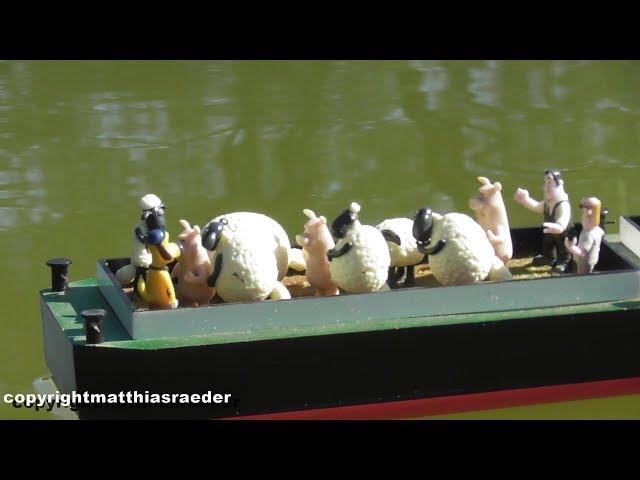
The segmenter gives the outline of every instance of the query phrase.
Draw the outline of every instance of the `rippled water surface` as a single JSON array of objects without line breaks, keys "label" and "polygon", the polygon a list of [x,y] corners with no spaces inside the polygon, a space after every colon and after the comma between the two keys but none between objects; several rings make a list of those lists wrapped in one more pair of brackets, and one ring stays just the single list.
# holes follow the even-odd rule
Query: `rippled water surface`
[{"label": "rippled water surface", "polygon": [[[166,202],[171,235],[178,235],[180,217],[201,225],[219,213],[240,210],[262,211],[279,220],[293,239],[304,223],[303,207],[333,218],[354,199],[364,207],[360,219],[370,224],[391,216],[409,216],[420,206],[429,205],[435,210],[468,212],[467,199],[477,191],[476,176],[484,175],[502,182],[512,226],[536,225],[542,219],[514,203],[511,196],[518,185],[529,189],[534,198],[541,198],[542,171],[550,166],[563,170],[576,218],[578,197],[595,195],[602,199],[614,219],[623,213],[640,213],[636,191],[640,182],[640,63],[575,61],[379,61],[130,62],[120,61],[8,62],[0,62],[0,249],[4,254],[0,294],[0,393],[30,392],[33,378],[46,374],[37,290],[50,286],[46,258],[64,256],[72,257],[71,279],[93,276],[97,257],[129,255],[130,232],[138,217],[138,197],[152,191]],[[0,405],[0,418],[50,418],[47,414]]]}]

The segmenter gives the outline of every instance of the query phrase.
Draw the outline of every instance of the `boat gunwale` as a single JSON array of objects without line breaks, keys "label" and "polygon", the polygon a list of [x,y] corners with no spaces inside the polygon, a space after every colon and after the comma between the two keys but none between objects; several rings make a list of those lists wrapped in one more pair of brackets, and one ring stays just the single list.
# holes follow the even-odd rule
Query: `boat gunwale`
[{"label": "boat gunwale", "polygon": [[[600,302],[587,302],[580,304],[543,307],[520,308],[504,311],[441,314],[410,317],[400,317],[386,320],[374,319],[353,324],[343,324],[344,330],[332,326],[321,329],[314,326],[299,326],[285,333],[275,330],[224,332],[134,339],[130,338],[112,340],[106,339],[103,343],[92,345],[86,344],[84,334],[68,334],[69,328],[60,326],[75,347],[150,350],[223,345],[243,343],[278,341],[304,337],[360,334],[388,330],[397,330],[431,328],[459,326],[480,323],[492,324],[498,322],[535,319],[554,316],[609,312],[620,312],[635,308],[640,309],[640,296],[633,298]],[[48,298],[42,294],[53,293],[49,288],[40,291],[44,303],[50,308]],[[118,319],[119,328],[128,335],[127,331]],[[105,301],[105,306],[117,317],[111,306]],[[52,311],[52,315],[57,319],[58,315]],[[79,314],[75,319],[82,322]]]},{"label": "boat gunwale", "polygon": [[[95,288],[86,302],[79,297],[51,295],[47,289],[41,292],[45,302],[68,302],[60,311],[58,321],[62,327],[67,324],[68,310],[73,311],[73,320],[68,326],[76,331],[70,338],[80,344],[84,343],[78,328],[82,329],[81,310],[92,308],[107,308],[109,321],[118,325],[106,339],[104,346],[128,342],[149,341],[164,348],[173,345],[218,344],[234,342],[251,342],[257,340],[406,328],[496,321],[566,313],[568,309],[584,312],[593,308],[597,311],[605,310],[636,309],[640,298],[640,258],[621,241],[619,234],[608,234],[602,243],[601,270],[588,274],[572,273],[547,277],[523,278],[501,281],[485,281],[477,284],[456,286],[421,286],[371,293],[390,294],[386,296],[365,293],[326,297],[312,296],[273,301],[212,304],[203,307],[230,307],[232,310],[209,310],[199,307],[184,307],[168,310],[136,310],[115,276],[117,269],[131,260],[126,257],[103,258],[98,261],[97,277],[71,282],[71,285]],[[520,227],[511,229],[517,259],[536,255],[542,235],[541,227]],[[308,300],[307,304],[288,300]],[[538,283],[525,283],[536,279]]]},{"label": "boat gunwale", "polygon": [[[99,291],[101,300],[110,313],[117,320],[118,328],[128,337],[106,341],[96,347],[127,348],[180,348],[184,346],[211,345],[281,339],[297,337],[369,332],[382,330],[429,327],[500,321],[563,314],[569,309],[582,313],[590,311],[621,311],[640,307],[640,296],[621,299],[586,301],[570,305],[519,307],[506,310],[483,311],[456,313],[432,313],[408,316],[403,314],[393,318],[374,318],[336,324],[312,325],[314,324],[290,326],[285,333],[282,328],[194,333],[142,338],[133,338],[100,288],[98,278],[79,280],[70,284],[71,288],[83,286],[94,288]],[[626,248],[621,242],[614,240],[605,242],[616,260],[621,260],[632,268],[625,270],[619,269],[590,273],[599,276],[640,270],[632,265],[633,259],[626,258],[626,252],[612,247],[609,243]],[[40,292],[45,304],[54,299],[62,299],[49,289],[42,289]],[[83,335],[69,335],[72,343],[84,346]],[[545,278],[514,279],[505,282],[521,282],[525,280],[550,280]],[[399,291],[422,289],[430,290],[437,287],[416,287],[412,289],[399,289]],[[83,323],[78,315],[74,323],[74,328]],[[105,261],[102,266],[115,278]],[[577,276],[583,277],[584,275],[568,274],[561,277]],[[312,299],[317,297],[301,297],[295,299],[300,300],[307,298]],[[120,294],[126,298],[124,291],[120,288]],[[86,285],[75,285],[78,283],[89,283]],[[239,304],[226,304],[231,307]],[[219,304],[210,306],[221,306],[225,304]],[[74,301],[68,298],[69,304]],[[356,296],[368,294],[353,294]],[[119,260],[126,261],[127,257]],[[609,237],[616,238],[615,234]]]}]

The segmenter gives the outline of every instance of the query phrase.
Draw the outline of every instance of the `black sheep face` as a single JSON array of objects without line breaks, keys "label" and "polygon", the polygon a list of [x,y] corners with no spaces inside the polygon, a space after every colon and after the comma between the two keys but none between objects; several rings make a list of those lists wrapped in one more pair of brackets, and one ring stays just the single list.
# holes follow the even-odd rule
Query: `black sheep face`
[{"label": "black sheep face", "polygon": [[415,216],[412,231],[412,233],[417,242],[418,250],[422,253],[426,253],[425,250],[427,246],[431,243],[431,236],[433,228],[433,218],[431,209],[425,207],[418,210]]},{"label": "black sheep face", "polygon": [[165,210],[166,208],[164,204],[159,205],[159,206],[143,211],[141,218],[145,223],[149,231],[158,229],[162,230],[166,230]]},{"label": "black sheep face", "polygon": [[206,226],[202,232],[202,245],[209,251],[214,251],[218,245],[222,232],[226,225],[228,225],[228,221],[224,218],[223,218],[218,221],[212,221]]},{"label": "black sheep face", "polygon": [[332,222],[330,230],[334,238],[340,239],[345,237],[353,224],[358,218],[357,213],[352,212],[350,209],[346,209]]}]

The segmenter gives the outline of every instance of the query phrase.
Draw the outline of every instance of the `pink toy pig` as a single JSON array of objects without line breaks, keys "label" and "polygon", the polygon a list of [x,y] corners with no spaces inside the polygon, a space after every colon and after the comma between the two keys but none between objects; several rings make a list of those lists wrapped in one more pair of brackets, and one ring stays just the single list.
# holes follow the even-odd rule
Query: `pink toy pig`
[{"label": "pink toy pig", "polygon": [[178,278],[177,295],[181,306],[196,306],[208,304],[215,294],[215,288],[207,286],[207,279],[212,273],[212,268],[207,250],[201,244],[200,228],[196,225],[192,228],[186,220],[180,219],[180,223],[184,231],[178,235],[183,252],[179,262],[172,271],[172,277]]},{"label": "pink toy pig", "polygon": [[485,231],[488,239],[493,246],[496,256],[500,258],[505,264],[513,256],[513,248],[508,219],[504,202],[501,193],[502,187],[500,182],[491,183],[489,179],[485,177],[476,177],[481,184],[479,191],[480,195],[469,200],[469,205],[471,209],[475,211],[477,221]]},{"label": "pink toy pig", "polygon": [[317,217],[315,213],[307,208],[302,211],[310,219],[304,224],[305,233],[296,235],[296,243],[303,248],[303,253],[306,263],[306,276],[311,286],[316,288],[316,295],[321,296],[326,296],[339,295],[338,287],[331,281],[330,266],[327,256],[327,251],[335,247],[335,244],[327,226],[327,219],[323,216]]}]

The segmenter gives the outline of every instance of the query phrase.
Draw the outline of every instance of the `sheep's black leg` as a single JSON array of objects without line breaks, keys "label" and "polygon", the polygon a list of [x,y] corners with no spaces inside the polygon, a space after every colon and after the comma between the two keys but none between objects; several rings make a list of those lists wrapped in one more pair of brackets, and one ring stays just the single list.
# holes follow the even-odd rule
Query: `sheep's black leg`
[{"label": "sheep's black leg", "polygon": [[341,257],[349,252],[353,246],[354,245],[350,242],[346,242],[338,251],[334,248],[327,251],[327,257],[329,261],[331,261],[335,258]]},{"label": "sheep's black leg", "polygon": [[434,247],[430,247],[422,246],[422,250],[420,247],[420,244],[418,249],[421,253],[425,253],[427,255],[435,255],[438,253],[445,247],[446,243],[446,239],[440,239]]},{"label": "sheep's black leg", "polygon": [[209,287],[215,287],[216,282],[218,277],[221,272],[223,260],[223,256],[221,253],[216,256],[215,261],[214,268],[212,273],[207,279],[207,283]]},{"label": "sheep's black leg", "polygon": [[146,238],[142,231],[139,227],[136,227],[134,231],[136,237],[140,243],[146,243]]},{"label": "sheep's black leg", "polygon": [[406,268],[406,275],[404,283],[404,287],[411,287],[415,286],[414,266],[412,265],[407,267]]},{"label": "sheep's black leg", "polygon": [[392,289],[396,289],[397,287],[397,279],[398,279],[395,267],[389,267],[388,272],[388,278],[387,282],[388,286]]},{"label": "sheep's black leg", "polygon": [[134,275],[133,286],[133,291],[134,295],[136,295],[140,296],[140,294],[138,290],[138,282],[141,276],[146,282],[146,275],[147,269],[143,267],[136,267],[135,276]]}]

